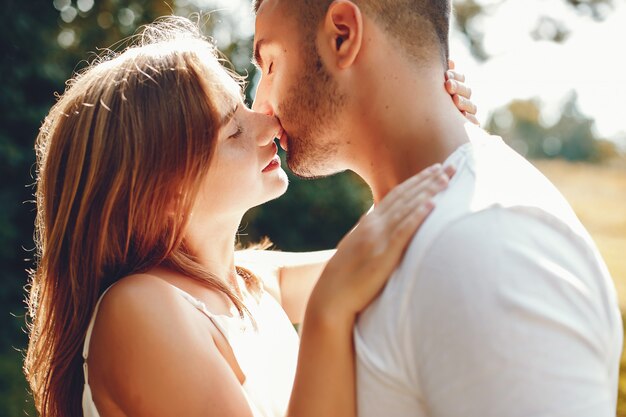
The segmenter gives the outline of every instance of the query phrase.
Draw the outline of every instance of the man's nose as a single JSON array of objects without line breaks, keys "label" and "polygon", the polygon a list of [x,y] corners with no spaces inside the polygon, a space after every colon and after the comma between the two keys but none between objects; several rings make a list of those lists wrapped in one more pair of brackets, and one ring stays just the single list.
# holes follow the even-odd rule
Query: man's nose
[{"label": "man's nose", "polygon": [[274,110],[270,103],[269,102],[265,100],[263,101],[256,98],[253,103],[252,106],[252,110],[258,113],[264,114],[270,116],[274,116]]},{"label": "man's nose", "polygon": [[258,86],[255,95],[254,100],[251,107],[253,111],[271,116],[274,116],[274,110],[269,102],[267,94],[265,90],[264,84],[261,82]]}]

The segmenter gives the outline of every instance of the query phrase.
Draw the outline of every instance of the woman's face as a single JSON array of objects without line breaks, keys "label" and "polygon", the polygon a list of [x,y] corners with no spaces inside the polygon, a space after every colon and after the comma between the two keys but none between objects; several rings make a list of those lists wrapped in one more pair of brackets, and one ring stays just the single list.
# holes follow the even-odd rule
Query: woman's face
[{"label": "woman's face", "polygon": [[283,130],[275,117],[255,112],[247,108],[239,97],[235,100],[228,100],[231,104],[223,106],[222,115],[227,121],[219,131],[214,155],[207,175],[202,186],[194,212],[200,210],[217,216],[233,214],[240,215],[249,209],[282,195],[287,189],[288,181],[278,156],[275,139],[280,137]]}]

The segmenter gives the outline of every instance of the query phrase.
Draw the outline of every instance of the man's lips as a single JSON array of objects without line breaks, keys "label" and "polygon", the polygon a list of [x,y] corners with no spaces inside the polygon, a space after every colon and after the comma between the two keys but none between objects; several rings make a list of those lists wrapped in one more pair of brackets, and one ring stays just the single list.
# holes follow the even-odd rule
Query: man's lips
[{"label": "man's lips", "polygon": [[280,145],[283,150],[288,151],[288,137],[284,129],[281,129],[281,133],[279,137],[279,141]]}]

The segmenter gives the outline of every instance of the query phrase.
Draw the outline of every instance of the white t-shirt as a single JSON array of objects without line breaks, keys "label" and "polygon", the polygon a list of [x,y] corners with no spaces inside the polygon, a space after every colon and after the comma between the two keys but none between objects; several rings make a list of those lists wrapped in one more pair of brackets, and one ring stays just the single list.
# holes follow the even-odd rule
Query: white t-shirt
[{"label": "white t-shirt", "polygon": [[531,165],[502,142],[477,128],[468,126],[471,142],[460,147],[447,161],[458,167],[448,189],[437,197],[436,208],[414,237],[402,262],[380,296],[359,318],[354,333],[357,356],[358,413],[360,417],[540,417],[615,417],[619,363],[623,339],[621,319],[613,283],[598,250],[566,201],[550,182]]}]

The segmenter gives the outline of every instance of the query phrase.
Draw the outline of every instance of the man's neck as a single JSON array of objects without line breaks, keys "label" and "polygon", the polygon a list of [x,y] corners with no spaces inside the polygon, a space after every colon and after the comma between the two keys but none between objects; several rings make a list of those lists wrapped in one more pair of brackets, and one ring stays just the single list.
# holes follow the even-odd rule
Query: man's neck
[{"label": "man's neck", "polygon": [[435,163],[442,162],[461,145],[469,140],[464,126],[467,121],[458,110],[445,90],[443,70],[433,69],[429,71],[425,69],[416,70],[401,60],[396,63],[386,62],[385,69],[394,68],[394,77],[387,75],[369,80],[368,85],[373,86],[367,92],[367,98],[362,96],[360,101],[365,104],[359,113],[369,115],[358,122],[358,150],[352,155],[359,155],[353,159],[353,170],[363,178],[371,187],[376,204],[394,187],[423,169]]}]

